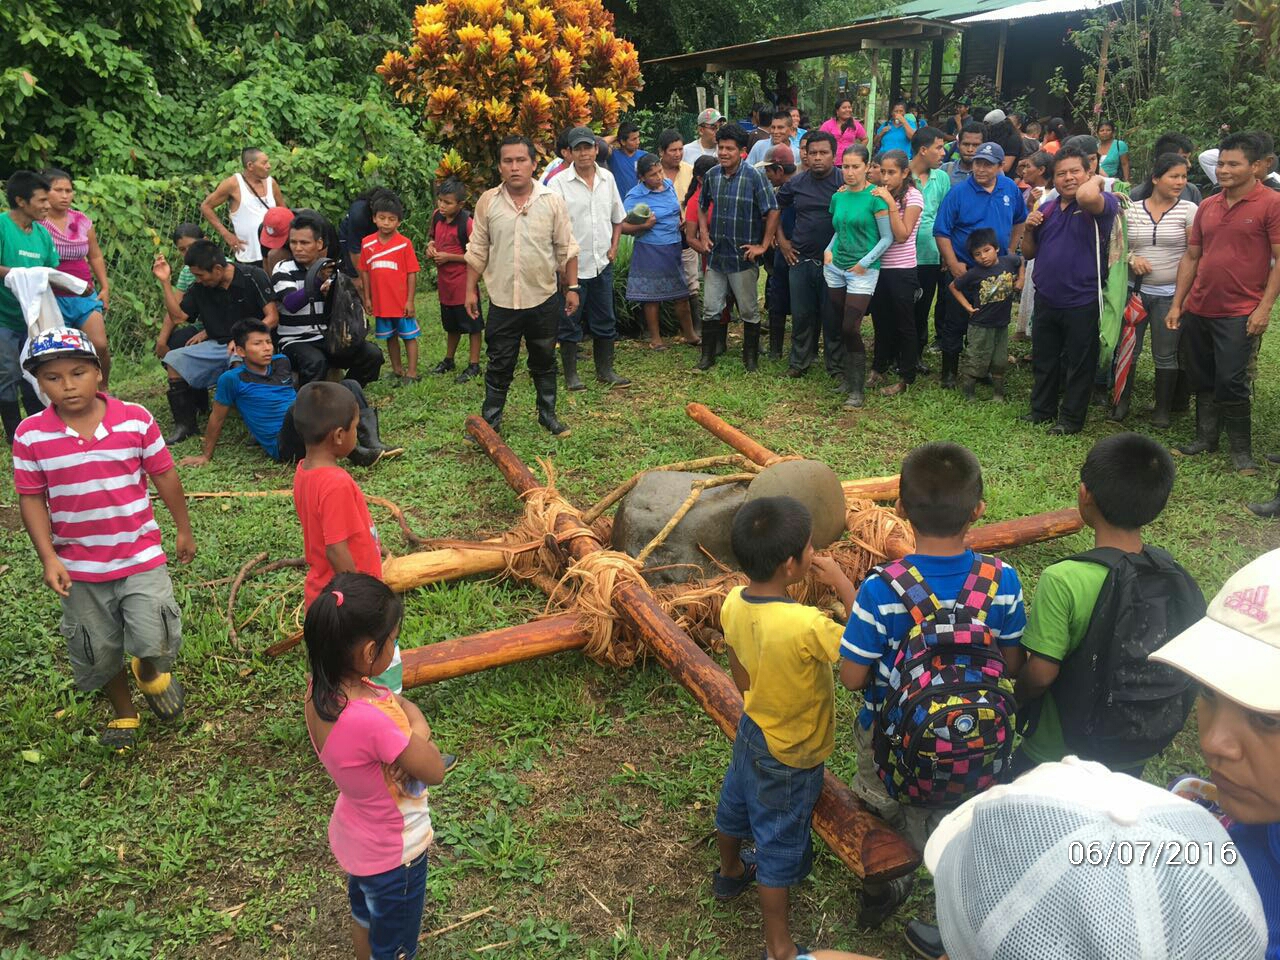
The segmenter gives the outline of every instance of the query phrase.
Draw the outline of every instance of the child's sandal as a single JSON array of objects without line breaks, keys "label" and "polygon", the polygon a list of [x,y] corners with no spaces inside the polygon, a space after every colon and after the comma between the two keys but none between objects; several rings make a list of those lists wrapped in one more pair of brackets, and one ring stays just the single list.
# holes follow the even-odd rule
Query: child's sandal
[{"label": "child's sandal", "polygon": [[138,675],[141,664],[140,658],[134,657],[131,661],[131,671],[137,686],[148,706],[160,719],[168,721],[174,720],[182,714],[185,702],[185,692],[183,686],[169,673],[160,674],[146,682]]},{"label": "child's sandal", "polygon": [[141,720],[137,717],[120,717],[112,720],[108,723],[106,728],[99,737],[99,743],[104,747],[122,753],[132,749],[135,744]]}]

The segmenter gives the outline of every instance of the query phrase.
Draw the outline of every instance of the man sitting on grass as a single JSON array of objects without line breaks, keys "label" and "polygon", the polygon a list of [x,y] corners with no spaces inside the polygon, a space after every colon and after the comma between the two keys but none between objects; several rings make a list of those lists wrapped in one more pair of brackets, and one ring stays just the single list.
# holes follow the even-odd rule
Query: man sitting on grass
[{"label": "man sitting on grass", "polygon": [[[305,446],[294,425],[293,406],[297,396],[290,361],[285,355],[275,353],[270,330],[263,321],[247,320],[237,324],[232,331],[235,352],[244,362],[223,373],[217,382],[213,407],[204,439],[203,454],[181,459],[179,467],[202,466],[210,462],[227,415],[233,407],[239,411],[252,437],[272,459],[286,463],[305,457]],[[362,389],[356,381],[349,379],[341,382],[354,396],[360,411],[356,446],[348,457],[356,466],[371,466],[384,456],[397,456],[404,450],[385,446],[379,438],[377,412],[368,406]]]}]

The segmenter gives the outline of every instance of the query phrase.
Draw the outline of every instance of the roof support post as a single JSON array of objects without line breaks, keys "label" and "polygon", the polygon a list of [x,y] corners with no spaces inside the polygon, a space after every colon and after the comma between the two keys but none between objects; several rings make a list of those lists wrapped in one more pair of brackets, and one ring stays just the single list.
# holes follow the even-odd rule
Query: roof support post
[{"label": "roof support post", "polygon": [[1004,68],[1008,35],[1008,21],[1003,21],[1000,27],[994,85],[997,96],[1003,96],[1004,76]]},{"label": "roof support post", "polygon": [[938,113],[942,103],[942,70],[945,53],[946,38],[942,38],[932,41],[931,48],[927,98],[929,113]]}]

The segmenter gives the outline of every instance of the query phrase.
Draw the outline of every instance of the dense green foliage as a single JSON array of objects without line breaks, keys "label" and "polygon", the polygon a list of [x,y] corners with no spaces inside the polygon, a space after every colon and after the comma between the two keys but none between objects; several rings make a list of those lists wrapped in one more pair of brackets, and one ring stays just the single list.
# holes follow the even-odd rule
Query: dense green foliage
[{"label": "dense green foliage", "polygon": [[103,4],[81,0],[18,0],[0,10],[0,140],[0,173],[22,166],[64,165],[77,179],[79,205],[94,217],[113,275],[112,336],[118,348],[137,348],[157,321],[160,303],[148,271],[157,247],[178,221],[198,219],[198,203],[217,180],[238,168],[240,149],[251,144],[267,149],[289,205],[315,207],[336,220],[372,178],[395,187],[406,200],[412,227],[426,223],[438,151],[418,134],[414,112],[396,105],[373,70],[388,45],[408,30],[409,7],[393,0],[355,0],[339,4],[324,0],[139,0],[135,3]]},{"label": "dense green foliage", "polygon": [[1163,131],[1177,130],[1190,136],[1200,148],[1215,145],[1225,131],[1280,130],[1280,101],[1274,96],[1280,76],[1280,58],[1266,31],[1245,5],[1212,3],[1207,0],[1128,0],[1087,21],[1084,29],[1073,32],[1070,39],[1090,59],[1081,84],[1073,89],[1059,80],[1054,90],[1067,98],[1072,114],[1084,121],[1091,116],[1097,98],[1096,77],[1104,37],[1108,38],[1106,72],[1102,101],[1102,115],[1117,122],[1121,137],[1127,140],[1145,169],[1148,151]]}]

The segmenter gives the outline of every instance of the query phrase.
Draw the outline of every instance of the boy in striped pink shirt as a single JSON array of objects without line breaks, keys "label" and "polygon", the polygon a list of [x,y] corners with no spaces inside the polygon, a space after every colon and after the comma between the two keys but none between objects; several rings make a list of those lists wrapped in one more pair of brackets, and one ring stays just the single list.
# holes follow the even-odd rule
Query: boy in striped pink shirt
[{"label": "boy in striped pink shirt", "polygon": [[14,475],[23,522],[43,565],[45,583],[62,597],[62,629],[77,686],[81,691],[104,690],[115,715],[99,739],[105,746],[122,751],[132,746],[141,721],[133,705],[123,658],[130,653],[130,670],[150,709],[162,719],[173,720],[182,713],[185,691],[169,671],[181,644],[181,621],[147,487],[149,476],[176,522],[178,559],[190,563],[195,551],[183,490],[170,454],[151,414],[143,407],[121,401],[97,391],[103,375],[93,345],[81,331],[57,327],[33,338],[25,365],[52,404],[42,412],[26,419],[17,428],[13,450]]}]

